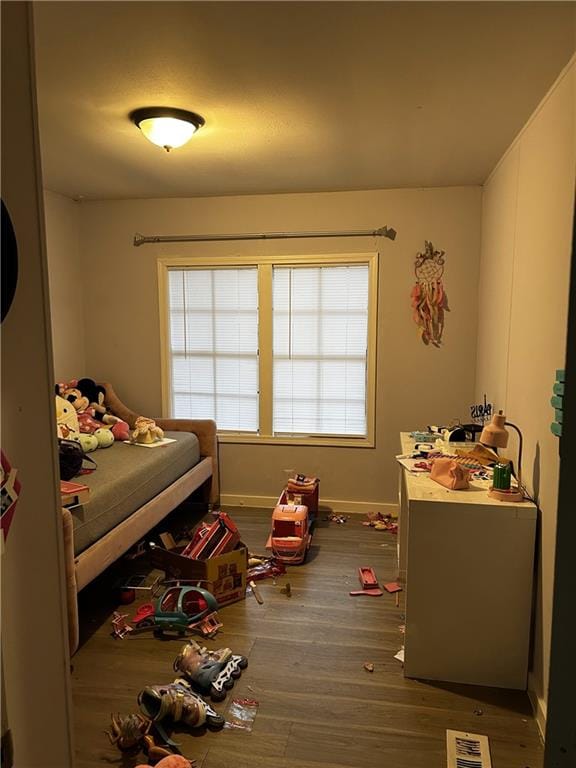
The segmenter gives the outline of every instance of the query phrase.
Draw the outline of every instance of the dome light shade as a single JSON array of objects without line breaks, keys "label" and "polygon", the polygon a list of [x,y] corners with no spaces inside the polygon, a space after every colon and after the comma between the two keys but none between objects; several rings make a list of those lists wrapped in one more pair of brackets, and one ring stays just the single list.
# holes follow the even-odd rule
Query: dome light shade
[{"label": "dome light shade", "polygon": [[200,127],[204,125],[204,119],[198,114],[184,110],[174,108],[151,107],[134,110],[130,115],[132,122],[138,126],[147,139],[158,146],[162,147],[168,152],[172,149],[184,145]]}]

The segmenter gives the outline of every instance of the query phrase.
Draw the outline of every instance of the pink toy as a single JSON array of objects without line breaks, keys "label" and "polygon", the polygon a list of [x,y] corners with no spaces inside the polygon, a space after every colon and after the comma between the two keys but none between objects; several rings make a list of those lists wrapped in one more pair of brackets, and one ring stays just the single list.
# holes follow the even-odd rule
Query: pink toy
[{"label": "pink toy", "polygon": [[304,562],[311,542],[308,508],[303,505],[292,505],[279,503],[275,508],[272,515],[272,529],[265,548],[271,549],[276,560],[285,564],[300,564]]},{"label": "pink toy", "polygon": [[[170,755],[163,758],[156,764],[156,768],[192,768],[193,763],[189,760],[180,755]],[[149,764],[141,764],[135,767],[138,768],[149,768]]]}]

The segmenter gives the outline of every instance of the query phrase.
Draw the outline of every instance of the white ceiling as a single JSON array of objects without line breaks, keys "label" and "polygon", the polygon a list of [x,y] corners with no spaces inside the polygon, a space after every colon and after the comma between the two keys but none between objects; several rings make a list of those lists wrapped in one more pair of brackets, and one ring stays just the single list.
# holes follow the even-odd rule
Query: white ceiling
[{"label": "white ceiling", "polygon": [[[220,195],[481,184],[576,49],[576,2],[142,2],[34,2],[38,102],[45,187],[69,196],[91,199]],[[162,105],[179,107],[200,113],[207,123],[188,145],[169,154],[149,143],[127,117],[135,107]]]}]

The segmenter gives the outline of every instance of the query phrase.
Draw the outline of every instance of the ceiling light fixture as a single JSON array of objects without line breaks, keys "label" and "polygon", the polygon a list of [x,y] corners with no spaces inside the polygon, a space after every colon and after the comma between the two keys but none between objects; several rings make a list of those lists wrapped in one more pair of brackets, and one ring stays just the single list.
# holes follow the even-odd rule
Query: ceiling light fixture
[{"label": "ceiling light fixture", "polygon": [[130,113],[130,119],[142,132],[147,139],[158,146],[162,147],[168,152],[172,149],[183,145],[206,123],[201,116],[192,112],[180,109],[168,107],[146,107],[137,109]]}]

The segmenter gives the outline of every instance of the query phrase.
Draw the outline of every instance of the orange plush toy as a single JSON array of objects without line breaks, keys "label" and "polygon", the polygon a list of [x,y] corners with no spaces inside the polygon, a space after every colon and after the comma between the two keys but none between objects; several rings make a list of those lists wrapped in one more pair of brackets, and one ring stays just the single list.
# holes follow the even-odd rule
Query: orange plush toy
[{"label": "orange plush toy", "polygon": [[[156,764],[155,768],[193,768],[193,764],[187,759],[180,755],[170,755],[163,758]],[[149,768],[149,765],[141,764],[135,767],[138,768]]]}]

